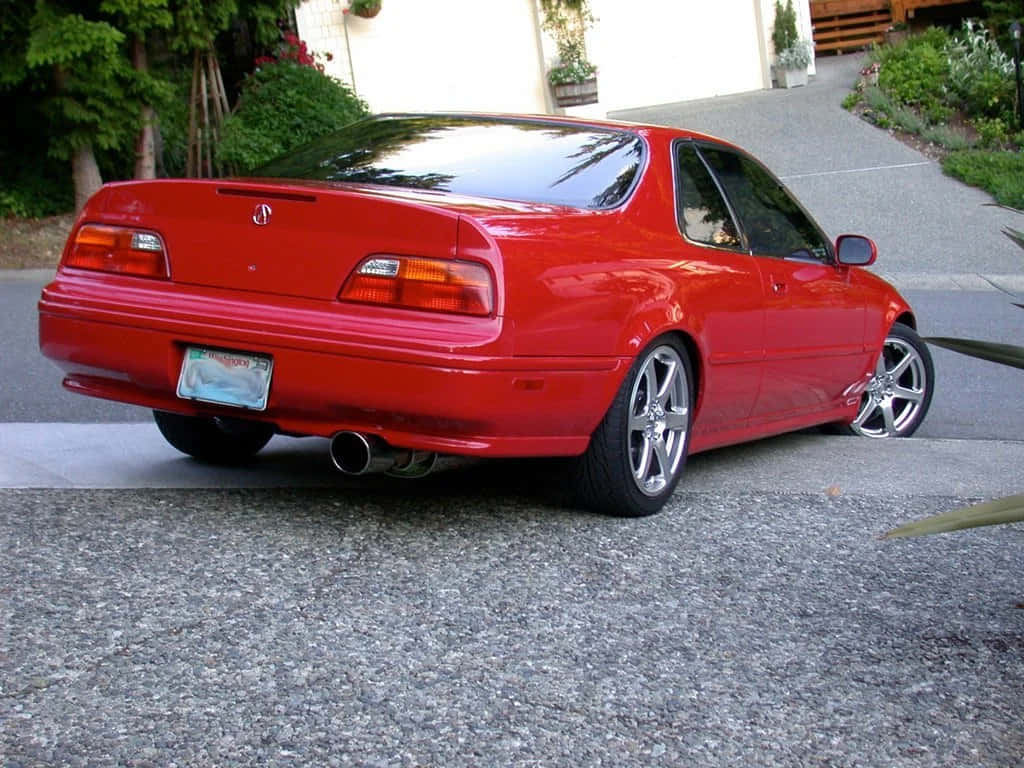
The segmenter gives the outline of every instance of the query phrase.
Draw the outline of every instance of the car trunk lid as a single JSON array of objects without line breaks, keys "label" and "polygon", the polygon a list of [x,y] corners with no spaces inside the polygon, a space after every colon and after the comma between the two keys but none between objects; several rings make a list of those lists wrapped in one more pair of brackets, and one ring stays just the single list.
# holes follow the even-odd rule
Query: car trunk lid
[{"label": "car trunk lid", "polygon": [[159,232],[166,242],[173,282],[327,300],[334,300],[346,278],[363,259],[372,254],[394,254],[453,259],[457,243],[458,213],[439,208],[380,196],[361,190],[241,181],[201,181],[166,180],[108,185],[86,212],[83,222],[95,214],[105,223],[139,226]]}]

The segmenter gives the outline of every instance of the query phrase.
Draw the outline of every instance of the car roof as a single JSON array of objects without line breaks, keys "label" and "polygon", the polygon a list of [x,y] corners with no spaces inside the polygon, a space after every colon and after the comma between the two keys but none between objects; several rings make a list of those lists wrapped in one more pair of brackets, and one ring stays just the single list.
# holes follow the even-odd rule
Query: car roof
[{"label": "car roof", "polygon": [[671,140],[678,138],[714,141],[729,146],[736,146],[725,140],[706,134],[686,129],[661,125],[606,119],[557,115],[522,113],[446,111],[439,112],[426,111],[405,113],[393,112],[375,114],[365,119],[418,118],[450,118],[464,120],[478,120],[482,122],[527,122],[545,124],[587,127],[630,132],[642,136],[650,141],[661,139]]}]

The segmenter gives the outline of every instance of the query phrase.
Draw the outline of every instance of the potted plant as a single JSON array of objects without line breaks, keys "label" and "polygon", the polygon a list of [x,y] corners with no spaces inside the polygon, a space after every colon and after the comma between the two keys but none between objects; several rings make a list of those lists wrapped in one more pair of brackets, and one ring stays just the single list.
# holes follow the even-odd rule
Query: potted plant
[{"label": "potted plant", "polygon": [[807,70],[812,60],[812,47],[810,42],[799,38],[796,23],[796,14],[791,0],[787,0],[785,8],[782,6],[780,0],[776,0],[772,37],[775,53],[775,78],[780,87],[790,88],[805,85],[807,81]]},{"label": "potted plant", "polygon": [[381,11],[381,0],[351,0],[348,10],[353,14],[365,18],[373,18]]},{"label": "potted plant", "polygon": [[588,26],[594,22],[587,0],[541,0],[543,15],[543,28],[551,34],[555,42],[559,62],[548,71],[548,79],[554,93],[556,104],[561,107],[582,105],[598,102],[598,95],[596,73],[598,68],[586,57],[585,32]]}]

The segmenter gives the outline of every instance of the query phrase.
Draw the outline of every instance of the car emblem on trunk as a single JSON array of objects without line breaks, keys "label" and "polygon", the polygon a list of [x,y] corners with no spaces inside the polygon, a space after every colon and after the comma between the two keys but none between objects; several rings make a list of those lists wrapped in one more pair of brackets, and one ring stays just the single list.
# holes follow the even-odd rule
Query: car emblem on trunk
[{"label": "car emblem on trunk", "polygon": [[263,226],[269,223],[272,213],[271,207],[268,204],[262,203],[255,207],[252,217],[252,221],[257,225]]}]

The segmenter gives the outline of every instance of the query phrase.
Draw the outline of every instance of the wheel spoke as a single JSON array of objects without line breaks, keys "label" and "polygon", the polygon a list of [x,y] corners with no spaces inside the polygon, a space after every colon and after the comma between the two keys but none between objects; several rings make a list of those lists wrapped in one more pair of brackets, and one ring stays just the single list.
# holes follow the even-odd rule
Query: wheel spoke
[{"label": "wheel spoke", "polygon": [[652,440],[645,436],[643,439],[639,460],[634,468],[634,475],[638,482],[642,485],[647,476],[650,469],[653,453]]},{"label": "wheel spoke", "polygon": [[884,377],[887,371],[885,364],[885,358],[884,351],[880,354],[876,363],[875,372],[875,377]]},{"label": "wheel spoke", "polygon": [[892,369],[891,374],[894,378],[898,379],[910,366],[915,361],[915,357],[911,354],[907,352],[903,357]]},{"label": "wheel spoke", "polygon": [[657,399],[659,404],[667,410],[668,403],[675,391],[676,379],[678,372],[678,368],[675,361],[669,361],[665,363],[667,368],[666,374],[657,393]]},{"label": "wheel spoke", "polygon": [[657,439],[653,441],[654,451],[657,457],[660,469],[660,474],[666,478],[670,475],[671,467],[671,461],[668,455],[666,444],[663,439]]},{"label": "wheel spoke", "polygon": [[638,414],[636,413],[630,415],[629,424],[630,433],[637,432],[643,432],[648,422],[648,413],[646,408],[644,411]]},{"label": "wheel spoke", "polygon": [[688,408],[678,408],[666,412],[666,426],[671,431],[680,431],[688,428],[689,420]]},{"label": "wheel spoke", "polygon": [[652,359],[647,364],[643,373],[646,384],[644,407],[645,413],[650,410],[650,406],[657,398],[658,386],[654,360]]},{"label": "wheel spoke", "polygon": [[893,397],[898,399],[907,400],[916,403],[922,402],[924,398],[924,392],[920,390],[909,389],[902,387],[895,387],[893,390]]},{"label": "wheel spoke", "polygon": [[853,422],[851,426],[855,428],[859,428],[875,414],[877,410],[877,405],[870,399],[869,403],[864,405]]},{"label": "wheel spoke", "polygon": [[897,432],[891,400],[886,400],[879,405],[883,418],[885,426],[885,433],[891,436],[895,436]]}]

